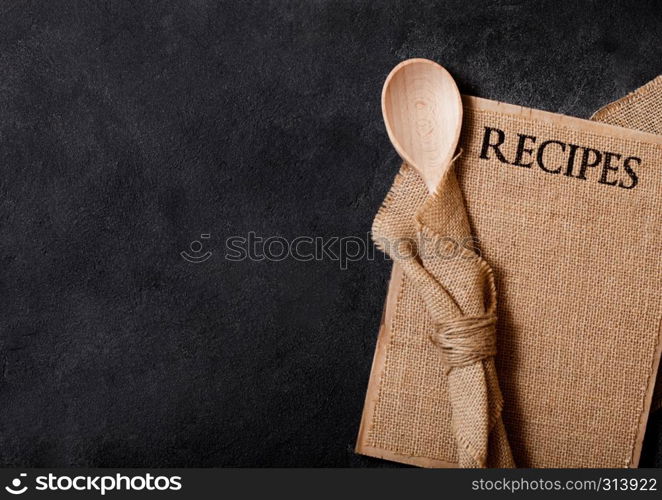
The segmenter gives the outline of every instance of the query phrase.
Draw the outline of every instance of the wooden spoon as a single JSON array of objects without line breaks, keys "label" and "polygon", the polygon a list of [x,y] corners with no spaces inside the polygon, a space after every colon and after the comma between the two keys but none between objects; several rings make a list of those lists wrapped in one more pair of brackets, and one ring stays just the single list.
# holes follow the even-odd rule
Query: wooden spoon
[{"label": "wooden spoon", "polygon": [[459,91],[451,75],[441,65],[426,59],[409,59],[398,64],[387,77],[382,92],[382,110],[387,132],[394,147],[402,159],[418,170],[430,192],[434,192],[456,150],[462,122],[462,104]]}]

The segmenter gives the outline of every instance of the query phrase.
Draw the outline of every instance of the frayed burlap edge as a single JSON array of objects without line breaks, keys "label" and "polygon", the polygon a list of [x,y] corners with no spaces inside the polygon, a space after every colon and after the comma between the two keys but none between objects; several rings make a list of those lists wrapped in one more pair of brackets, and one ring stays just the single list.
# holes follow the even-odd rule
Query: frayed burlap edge
[{"label": "frayed burlap edge", "polygon": [[[645,96],[662,88],[662,75],[660,75],[649,82],[623,97],[606,105],[599,109],[592,115],[590,119],[596,121],[610,123],[610,118],[620,114],[626,108],[641,100]],[[641,130],[648,132],[650,130]]]}]

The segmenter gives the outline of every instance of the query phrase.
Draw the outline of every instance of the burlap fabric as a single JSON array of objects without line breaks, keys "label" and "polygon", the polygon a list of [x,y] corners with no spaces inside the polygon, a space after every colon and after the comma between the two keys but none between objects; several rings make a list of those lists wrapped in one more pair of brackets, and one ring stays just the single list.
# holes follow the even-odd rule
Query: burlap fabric
[{"label": "burlap fabric", "polygon": [[[662,307],[660,253],[660,205],[662,200],[661,137],[472,98],[466,100],[461,145],[464,152],[454,165],[460,190],[464,195],[470,233],[476,238],[481,256],[493,268],[498,292],[496,369],[504,396],[503,419],[515,462],[519,467],[621,467],[636,466],[658,361]],[[445,288],[457,305],[431,317],[429,299],[421,297],[421,284],[396,265],[378,346],[357,448],[362,453],[420,465],[453,466],[468,464],[457,444],[460,427],[484,438],[478,430],[490,414],[490,394],[499,394],[489,375],[474,386],[480,395],[464,398],[468,408],[459,415],[452,380],[456,367],[447,374],[439,348],[432,339],[444,318],[478,314],[486,292],[478,292],[476,267],[454,274],[442,265],[429,273],[437,280],[457,281]],[[413,170],[404,164],[378,220],[398,201],[399,213],[417,214],[427,199],[422,181]],[[426,230],[418,219],[405,228],[417,241]],[[499,453],[490,448],[486,465],[501,464]],[[433,231],[459,236],[445,227]],[[489,361],[482,361],[483,373],[488,373]],[[422,257],[417,262],[425,268],[430,265]],[[469,266],[469,259],[451,266]],[[446,223],[428,219],[430,226]]]},{"label": "burlap fabric", "polygon": [[423,301],[434,330],[429,340],[437,346],[438,363],[444,367],[450,404],[452,409],[452,424],[460,467],[514,467],[501,415],[503,400],[498,384],[494,359],[496,352],[495,324],[496,320],[496,292],[492,270],[468,245],[472,240],[462,195],[452,168],[448,169],[435,195],[428,195],[426,187],[412,168],[404,165],[373,225],[373,237],[377,245],[399,264]]},{"label": "burlap fabric", "polygon": [[[662,134],[662,75],[661,75],[629,95],[602,108],[593,115],[592,119],[603,122],[656,134]],[[651,411],[656,411],[662,408],[662,371],[658,371],[657,380],[652,402]]]},{"label": "burlap fabric", "polygon": [[662,74],[650,82],[626,96],[598,110],[591,119],[619,126],[656,134],[662,134]]}]

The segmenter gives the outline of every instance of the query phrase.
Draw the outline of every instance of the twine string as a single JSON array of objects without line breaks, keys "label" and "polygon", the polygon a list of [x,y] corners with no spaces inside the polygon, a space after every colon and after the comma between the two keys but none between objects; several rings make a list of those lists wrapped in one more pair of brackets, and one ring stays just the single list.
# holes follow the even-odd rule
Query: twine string
[{"label": "twine string", "polygon": [[471,365],[496,355],[496,315],[491,311],[482,315],[474,316],[462,316],[437,325],[431,339],[440,349],[443,363],[447,373],[453,368]]}]

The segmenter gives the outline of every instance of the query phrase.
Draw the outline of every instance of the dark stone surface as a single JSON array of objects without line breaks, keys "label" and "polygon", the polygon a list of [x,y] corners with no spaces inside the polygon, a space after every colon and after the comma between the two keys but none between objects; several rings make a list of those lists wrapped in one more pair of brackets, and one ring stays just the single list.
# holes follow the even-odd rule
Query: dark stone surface
[{"label": "dark stone surface", "polygon": [[[349,263],[345,271],[329,257],[320,261],[234,262],[224,257],[226,238],[233,235],[365,236],[399,163],[382,127],[378,96],[384,77],[399,60],[415,56],[436,59],[450,70],[466,93],[583,117],[662,73],[662,19],[658,2],[469,2],[202,1],[190,2],[3,2],[0,6],[0,355],[0,462],[7,466],[370,466],[386,464],[352,454],[390,267],[380,256]],[[203,233],[212,234],[202,245],[214,254],[204,264],[189,264],[178,255]],[[662,464],[660,414],[648,435],[643,464]]]}]

